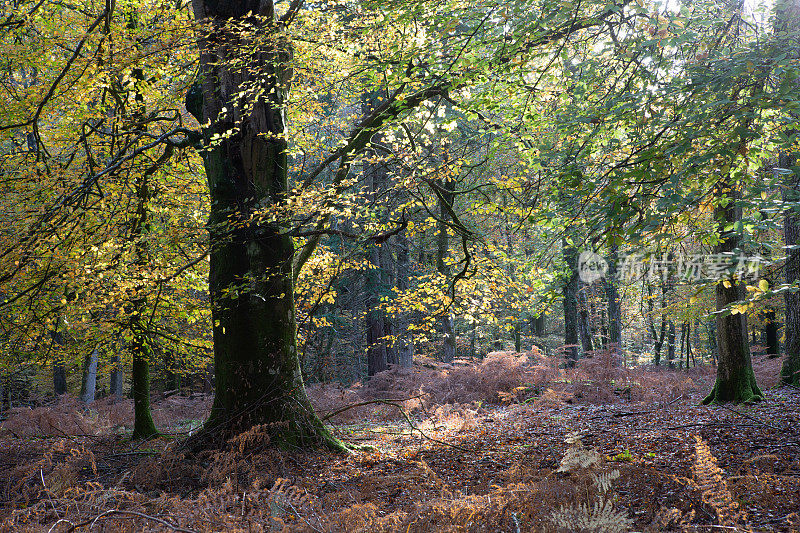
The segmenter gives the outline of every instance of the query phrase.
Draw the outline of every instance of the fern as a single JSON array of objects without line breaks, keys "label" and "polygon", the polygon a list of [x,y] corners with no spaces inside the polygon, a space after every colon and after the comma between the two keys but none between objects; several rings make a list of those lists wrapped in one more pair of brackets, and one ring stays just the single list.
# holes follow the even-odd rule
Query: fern
[{"label": "fern", "polygon": [[552,512],[549,516],[550,520],[559,530],[572,532],[579,531],[589,533],[617,533],[627,531],[634,522],[627,517],[626,512],[616,510],[610,497],[613,481],[620,477],[620,470],[605,471],[601,470],[603,462],[602,454],[593,449],[584,447],[579,434],[571,434],[565,439],[569,446],[556,472],[576,474],[581,479],[590,480],[596,491],[594,497],[587,491],[587,501],[566,506],[562,505],[559,510]]},{"label": "fern", "polygon": [[743,515],[738,508],[738,503],[734,501],[723,476],[723,472],[717,465],[716,459],[711,453],[707,443],[700,436],[695,436],[695,461],[693,467],[695,479],[701,492],[703,502],[715,512],[719,525],[734,525]]},{"label": "fern", "polygon": [[593,473],[592,476],[594,483],[597,488],[599,493],[604,494],[608,492],[612,487],[612,482],[620,477],[620,471],[615,469],[610,472]]},{"label": "fern", "polygon": [[579,531],[589,533],[621,533],[629,530],[634,522],[627,517],[627,513],[615,510],[612,501],[601,498],[590,507],[585,501],[577,505],[563,506],[557,511],[551,513],[550,518],[557,527],[573,532]]},{"label": "fern", "polygon": [[570,445],[561,461],[560,465],[556,472],[567,473],[575,471],[594,469],[602,463],[602,456],[595,450],[586,448],[581,441],[581,436],[577,434],[569,434],[565,440]]}]

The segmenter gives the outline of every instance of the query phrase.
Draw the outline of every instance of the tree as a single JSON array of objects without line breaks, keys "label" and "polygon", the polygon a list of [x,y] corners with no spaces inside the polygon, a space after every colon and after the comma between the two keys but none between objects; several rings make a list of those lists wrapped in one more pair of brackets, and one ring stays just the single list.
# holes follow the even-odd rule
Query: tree
[{"label": "tree", "polygon": [[578,290],[579,286],[578,269],[578,252],[575,246],[562,238],[562,256],[568,270],[565,276],[563,287],[563,303],[565,322],[565,331],[564,342],[568,366],[574,366],[578,359]]},{"label": "tree", "polygon": [[[778,166],[785,174],[784,201],[790,202],[784,221],[784,235],[787,254],[785,269],[786,283],[794,289],[785,293],[786,324],[785,337],[785,357],[781,371],[781,379],[784,384],[800,385],[800,295],[795,286],[800,279],[800,219],[797,208],[800,197],[800,170],[797,165],[796,152],[782,151],[779,157]],[[796,0],[779,0],[775,6],[775,32],[780,40],[785,40],[791,56],[796,58],[800,47],[798,36],[800,32],[800,3]],[[797,85],[797,69],[786,73],[784,83]],[[798,132],[792,128],[786,132],[786,138],[795,139]],[[796,121],[797,116],[794,112],[791,117]]]},{"label": "tree", "polygon": [[[223,439],[261,423],[284,421],[287,426],[269,429],[275,443],[285,447],[323,445],[339,449],[343,446],[332,437],[315,414],[304,389],[297,351],[292,260],[295,246],[280,221],[262,222],[253,218],[258,209],[282,203],[288,193],[287,135],[285,106],[291,75],[292,49],[271,0],[223,1],[193,0],[195,19],[207,27],[200,41],[201,55],[202,112],[194,111],[201,123],[207,119],[202,153],[211,196],[209,293],[212,308],[216,394],[210,416],[198,437],[205,445],[208,438]],[[251,53],[244,52],[248,45],[254,47]]]},{"label": "tree", "polygon": [[[286,106],[293,50],[284,30],[297,17],[303,1],[293,1],[285,14],[277,18],[273,0],[221,1],[193,0],[195,18],[206,26],[200,39],[201,55],[202,114],[196,108],[195,113],[206,125],[202,152],[211,195],[209,292],[212,305],[216,394],[211,415],[198,439],[227,436],[257,424],[270,424],[269,430],[275,442],[284,446],[321,444],[341,448],[317,419],[304,392],[296,349],[293,292],[294,269],[302,267],[320,239],[311,236],[293,261],[294,249],[287,218],[280,216],[256,218],[257,212],[279,207],[288,195]],[[300,181],[307,188],[332,161],[340,161],[332,183],[338,188],[346,177],[355,154],[360,153],[381,127],[426,101],[475,83],[489,70],[508,71],[512,56],[530,56],[585,28],[597,26],[620,11],[616,4],[596,9],[589,7],[557,13],[544,30],[535,15],[517,11],[518,19],[497,6],[483,6],[487,12],[433,6],[431,22],[445,27],[461,18],[471,49],[458,42],[443,54],[440,44],[423,41],[428,49],[396,48],[379,67],[393,72],[396,82],[380,106],[360,118],[340,147]],[[492,29],[473,45],[471,29],[481,27],[497,8],[515,30],[514,36],[502,25]],[[418,13],[414,7],[399,15],[417,24]],[[317,228],[322,235],[329,213],[318,218]],[[441,203],[445,210],[453,208],[446,200]]]}]

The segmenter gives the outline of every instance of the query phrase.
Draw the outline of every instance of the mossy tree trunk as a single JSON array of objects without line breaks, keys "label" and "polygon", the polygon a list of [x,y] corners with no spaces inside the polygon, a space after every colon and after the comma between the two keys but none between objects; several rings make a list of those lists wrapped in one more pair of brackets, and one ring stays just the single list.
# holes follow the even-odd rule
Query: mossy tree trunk
[{"label": "mossy tree trunk", "polygon": [[202,116],[210,123],[204,132],[203,160],[209,184],[211,203],[209,226],[211,249],[209,287],[212,309],[215,377],[215,396],[210,417],[189,447],[206,447],[220,444],[233,435],[263,423],[274,445],[289,447],[327,445],[342,450],[342,445],[330,435],[314,412],[304,388],[297,350],[292,260],[294,248],[280,217],[276,220],[255,220],[254,213],[281,204],[288,190],[285,102],[289,88],[291,49],[275,16],[273,0],[193,0],[195,19],[210,26],[201,42]]},{"label": "mossy tree trunk", "polygon": [[[760,400],[763,396],[757,385],[753,371],[748,337],[746,314],[742,313],[735,314],[722,312],[745,297],[745,287],[737,280],[731,277],[716,284],[716,306],[719,313],[716,317],[716,327],[718,355],[717,378],[713,389],[703,401],[704,404],[729,402],[740,403],[748,403]],[[731,176],[727,174],[718,184],[715,193],[720,203],[715,209],[715,218],[719,226],[720,234],[720,242],[714,246],[714,254],[736,254],[739,250],[740,237],[735,228],[735,223],[741,219],[741,208],[737,203],[738,195]]]},{"label": "mossy tree trunk", "polygon": [[[130,317],[128,326],[131,336],[128,348],[132,357],[131,392],[134,402],[134,422],[133,439],[150,439],[158,434],[151,414],[149,365],[152,354],[152,348],[147,326],[147,297],[140,294],[129,302]],[[149,210],[150,190],[148,181],[149,173],[145,171],[136,181],[137,211],[131,225],[131,237],[136,255],[135,262],[140,269],[146,269],[149,263],[149,252],[144,238],[150,230]],[[139,287],[139,292],[143,291],[145,287]]]}]

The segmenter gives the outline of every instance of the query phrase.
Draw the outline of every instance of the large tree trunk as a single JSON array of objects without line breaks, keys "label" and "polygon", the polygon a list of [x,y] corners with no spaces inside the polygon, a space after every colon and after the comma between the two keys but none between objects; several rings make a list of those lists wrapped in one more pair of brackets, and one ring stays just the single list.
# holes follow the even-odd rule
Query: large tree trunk
[{"label": "large tree trunk", "polygon": [[[785,296],[785,325],[785,357],[781,371],[781,381],[786,384],[800,385],[800,291],[786,291]],[[785,244],[788,248],[786,261],[784,269],[787,284],[794,284],[800,281],[800,248],[796,248],[800,243],[800,214],[793,208],[786,213],[784,221],[784,234]],[[800,200],[800,177],[792,170],[786,180],[786,186],[784,190],[784,201],[796,203]],[[779,159],[779,166],[784,169],[789,169],[795,164],[795,158],[782,154]]]},{"label": "large tree trunk", "polygon": [[564,338],[565,352],[568,366],[574,366],[578,358],[578,320],[577,297],[579,284],[578,271],[578,253],[575,247],[567,242],[566,239],[562,239],[562,250],[563,258],[568,270],[568,274],[563,287],[563,301],[565,325],[565,334]]},{"label": "large tree trunk", "polygon": [[[130,301],[129,306],[131,310],[129,325],[132,338],[128,346],[132,357],[131,390],[134,402],[134,422],[133,439],[150,439],[158,434],[151,414],[149,365],[153,352],[146,322],[147,310],[147,296],[140,295]],[[149,175],[147,171],[136,179],[137,212],[131,226],[131,237],[136,255],[135,264],[144,271],[149,263],[149,251],[142,237],[150,231],[149,209],[148,204],[150,198]],[[139,287],[140,292],[145,287]]]},{"label": "large tree trunk", "polygon": [[[205,130],[203,157],[212,201],[209,225],[211,250],[209,286],[213,323],[215,396],[210,417],[196,439],[197,446],[207,446],[263,423],[274,445],[286,447],[329,445],[341,450],[344,446],[331,436],[314,412],[305,391],[297,352],[292,259],[294,250],[292,239],[280,221],[254,221],[254,212],[280,204],[287,194],[287,131],[284,105],[289,88],[291,49],[276,20],[272,0],[192,0],[196,19],[211,26],[201,42],[201,70],[204,120],[211,123]],[[232,26],[252,23],[254,31],[246,35]]]},{"label": "large tree trunk", "polygon": [[67,393],[67,385],[66,368],[64,362],[59,360],[53,363],[53,376],[54,394],[57,396]]},{"label": "large tree trunk", "polygon": [[[786,311],[785,350],[786,355],[781,370],[781,379],[784,384],[800,386],[800,292],[785,292]],[[797,33],[800,28],[800,0],[777,0],[775,7],[775,31],[779,39],[792,39],[786,45],[796,59],[800,53],[800,44]],[[778,166],[788,172],[785,180],[784,201],[791,201],[796,207],[800,201],[800,177],[796,171],[797,153],[781,153],[779,159]],[[800,245],[800,211],[794,206],[785,216],[784,227],[785,243],[787,247]],[[789,250],[785,268],[787,284],[792,284],[800,281],[800,249],[794,248]],[[797,131],[791,130],[786,132],[788,137],[792,137]],[[797,113],[793,113],[795,120]]]},{"label": "large tree trunk", "polygon": [[[367,350],[368,376],[372,376],[387,369],[391,365],[397,364],[397,350],[391,342],[393,330],[391,319],[380,307],[381,297],[387,294],[389,287],[393,286],[392,274],[393,260],[388,241],[381,244],[373,244],[369,251],[369,259],[373,267],[367,271],[367,311],[366,318],[368,346]],[[374,208],[379,209],[381,218],[388,219],[388,210],[383,210],[379,199],[385,193],[389,180],[387,169],[382,161],[375,161],[365,165],[370,185],[369,192]],[[369,112],[378,105],[377,101],[368,100],[365,112]],[[368,150],[368,158],[375,160],[379,157],[375,150]],[[375,135],[372,140],[373,145],[379,144],[381,140],[379,135]]]},{"label": "large tree trunk", "polygon": [[531,328],[535,336],[540,337],[544,337],[546,334],[546,315],[543,311],[539,316],[532,318]]},{"label": "large tree trunk", "polygon": [[132,354],[131,391],[134,402],[134,427],[132,439],[150,439],[158,434],[151,414],[150,395],[149,357],[151,351],[145,334],[137,328],[133,328],[134,337],[130,344]]},{"label": "large tree trunk", "polygon": [[766,353],[769,358],[776,358],[780,356],[779,340],[778,336],[779,326],[775,310],[770,308],[764,312],[764,341],[766,348]]},{"label": "large tree trunk", "polygon": [[[719,351],[716,383],[710,394],[703,400],[704,404],[723,402],[733,402],[737,403],[759,401],[763,396],[756,383],[751,360],[751,356],[747,333],[746,315],[742,313],[732,314],[721,314],[716,315],[717,346]],[[736,253],[741,238],[735,230],[725,230],[741,218],[741,207],[736,205],[738,194],[731,182],[732,177],[720,180],[716,193],[718,198],[727,198],[728,202],[725,206],[716,206],[714,214],[720,229],[720,243],[714,246],[714,254]],[[744,285],[731,277],[716,284],[716,301],[718,313],[725,310],[732,304],[744,298],[745,292]]]}]

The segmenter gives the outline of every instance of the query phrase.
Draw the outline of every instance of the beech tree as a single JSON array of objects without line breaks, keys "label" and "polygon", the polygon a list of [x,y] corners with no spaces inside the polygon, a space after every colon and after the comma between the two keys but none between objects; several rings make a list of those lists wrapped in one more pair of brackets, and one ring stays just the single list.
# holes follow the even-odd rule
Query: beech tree
[{"label": "beech tree", "polygon": [[[323,445],[342,448],[315,416],[305,392],[297,355],[293,281],[320,238],[310,237],[296,256],[288,220],[279,216],[267,221],[254,215],[260,210],[279,207],[288,197],[288,135],[286,109],[292,66],[292,45],[286,29],[301,13],[303,1],[293,1],[279,18],[273,0],[193,0],[195,19],[204,26],[200,40],[202,111],[195,106],[193,112],[204,125],[202,153],[211,196],[209,293],[212,306],[216,395],[209,420],[196,439],[223,438],[257,424],[267,424],[276,444],[287,446]],[[464,19],[463,40],[443,52],[428,42],[411,56],[401,47],[385,60],[400,75],[382,103],[357,120],[342,145],[300,181],[306,188],[333,162],[340,164],[334,174],[334,186],[338,186],[347,175],[354,156],[366,147],[377,130],[420,104],[481,80],[487,69],[506,70],[512,57],[524,58],[587,27],[597,26],[620,11],[617,5],[554,12],[544,30],[535,15],[488,4],[468,9],[456,3],[426,13],[430,24],[450,29],[458,18]],[[499,25],[477,41],[473,31],[493,16],[505,17],[514,33]],[[397,13],[416,20],[417,10],[411,2],[408,13]],[[317,227],[324,234],[326,216],[320,217]],[[391,10],[389,4],[376,3],[368,7]]]},{"label": "beech tree", "polygon": [[[781,379],[784,384],[800,385],[800,294],[795,286],[800,278],[800,251],[797,247],[800,243],[800,218],[797,207],[800,197],[800,170],[797,165],[797,153],[789,150],[780,152],[778,167],[785,176],[784,199],[789,205],[784,221],[784,233],[787,257],[785,267],[786,283],[791,286],[791,290],[785,293],[786,316],[785,343],[785,357],[781,371]],[[778,0],[775,5],[775,31],[777,38],[786,43],[790,57],[796,59],[800,53],[800,2],[796,0]],[[797,70],[787,72],[784,78],[784,84],[797,86]],[[795,140],[798,129],[790,128],[786,133],[786,139]],[[792,122],[796,122],[798,117],[797,113],[791,113]]]}]

